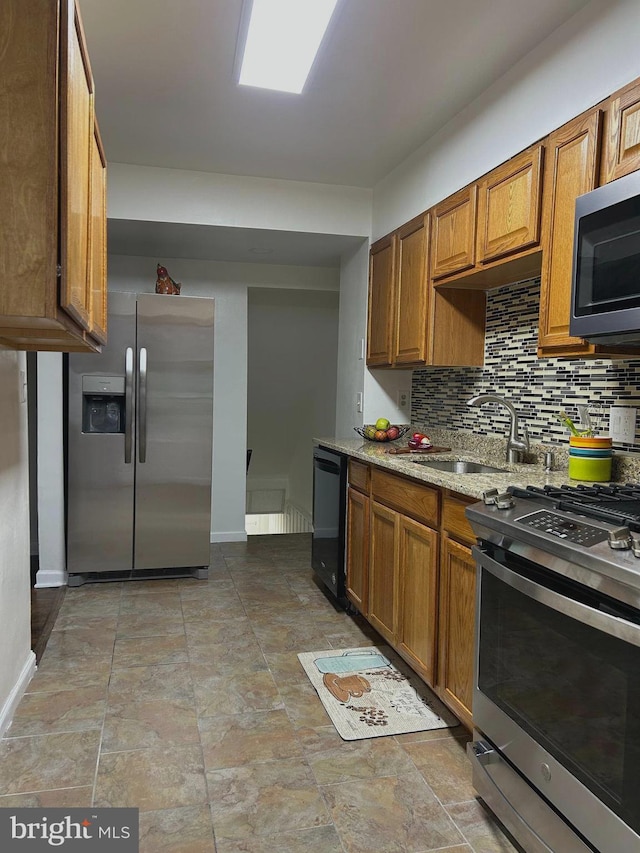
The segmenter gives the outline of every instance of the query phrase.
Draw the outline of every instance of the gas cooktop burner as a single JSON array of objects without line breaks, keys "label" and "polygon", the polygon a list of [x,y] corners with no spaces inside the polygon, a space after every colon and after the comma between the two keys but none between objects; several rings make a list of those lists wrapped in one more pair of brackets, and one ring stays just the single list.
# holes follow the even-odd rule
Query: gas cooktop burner
[{"label": "gas cooktop burner", "polygon": [[514,561],[524,560],[557,574],[576,580],[588,587],[601,590],[619,600],[640,608],[640,483],[598,485],[509,487],[505,493],[494,489],[484,492],[482,501],[466,507],[466,514],[478,539],[478,547],[500,555],[499,560]]},{"label": "gas cooktop burner", "polygon": [[588,517],[616,523],[625,523],[631,530],[640,532],[640,484],[629,483],[617,485],[612,484],[588,486],[583,485],[554,487],[547,485],[543,487],[528,486],[524,489],[517,487],[510,487],[506,490],[515,498],[543,500],[553,504],[554,508],[569,512],[575,512]]}]

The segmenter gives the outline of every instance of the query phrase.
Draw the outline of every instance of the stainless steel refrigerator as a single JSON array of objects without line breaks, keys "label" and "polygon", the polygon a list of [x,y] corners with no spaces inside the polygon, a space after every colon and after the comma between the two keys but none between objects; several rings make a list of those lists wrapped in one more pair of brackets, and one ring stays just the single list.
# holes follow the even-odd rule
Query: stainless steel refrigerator
[{"label": "stainless steel refrigerator", "polygon": [[73,354],[69,355],[68,396],[67,567],[70,587],[85,581],[190,574],[206,578],[209,567],[213,417],[213,300],[208,298],[109,292],[108,343],[101,354]]}]

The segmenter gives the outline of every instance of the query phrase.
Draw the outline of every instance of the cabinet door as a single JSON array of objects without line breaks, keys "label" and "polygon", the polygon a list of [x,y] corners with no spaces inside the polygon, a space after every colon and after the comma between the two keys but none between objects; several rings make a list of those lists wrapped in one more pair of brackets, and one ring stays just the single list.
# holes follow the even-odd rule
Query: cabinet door
[{"label": "cabinet door", "polygon": [[540,238],[541,180],[543,145],[537,145],[512,158],[506,163],[492,171],[480,182],[478,209],[478,262],[485,263],[536,246]]},{"label": "cabinet door", "polygon": [[433,686],[435,680],[436,634],[437,609],[436,605],[437,585],[438,537],[437,532],[402,515],[399,520],[399,564],[400,590],[399,649],[411,662],[414,669]]},{"label": "cabinet door", "polygon": [[636,81],[612,96],[607,105],[605,141],[600,178],[600,183],[605,184],[640,168],[640,81]]},{"label": "cabinet door", "polygon": [[596,187],[601,119],[601,111],[594,110],[566,124],[548,137],[544,185],[543,243],[544,253],[541,280],[539,343],[539,354],[586,354],[593,348],[583,340],[569,335],[571,300],[575,204],[576,197]]},{"label": "cabinet door", "polygon": [[90,335],[102,344],[106,344],[107,314],[106,246],[106,163],[98,128],[96,122],[92,136],[91,167],[91,207],[90,230]]},{"label": "cabinet door", "polygon": [[61,272],[60,305],[83,329],[90,330],[90,309],[91,293],[89,277],[90,203],[91,181],[91,156],[94,128],[93,105],[93,82],[80,21],[76,12],[74,0],[62,0],[62,55],[65,59],[61,68],[60,208]]},{"label": "cabinet door", "polygon": [[400,228],[397,235],[397,281],[395,301],[395,328],[394,363],[418,365],[427,363],[427,349],[429,337],[429,300],[427,259],[428,249],[429,214],[423,214]]},{"label": "cabinet door", "polygon": [[367,496],[349,487],[347,501],[346,593],[348,598],[361,614],[366,616],[368,611],[367,602],[369,543],[369,520],[370,502]]},{"label": "cabinet door", "polygon": [[439,633],[438,692],[465,725],[472,727],[472,702],[474,669],[476,568],[470,549],[451,540],[445,535],[443,539],[440,569],[439,602]]},{"label": "cabinet door", "polygon": [[395,644],[397,635],[398,591],[398,532],[399,514],[374,501],[371,505],[371,543],[369,573],[369,620],[373,627],[391,644]]},{"label": "cabinet door", "polygon": [[383,238],[372,245],[370,252],[369,287],[368,302],[369,306],[367,344],[367,365],[372,366],[389,366],[392,362],[393,346],[395,288],[395,272],[396,234]]},{"label": "cabinet door", "polygon": [[439,204],[432,211],[431,262],[431,278],[438,279],[471,268],[475,265],[477,187],[475,184],[463,189]]}]

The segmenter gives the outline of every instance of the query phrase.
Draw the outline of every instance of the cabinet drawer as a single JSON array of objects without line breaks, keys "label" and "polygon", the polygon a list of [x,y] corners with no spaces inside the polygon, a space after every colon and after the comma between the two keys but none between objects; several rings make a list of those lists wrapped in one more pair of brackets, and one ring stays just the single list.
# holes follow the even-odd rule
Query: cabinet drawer
[{"label": "cabinet drawer", "polygon": [[458,539],[472,544],[476,542],[476,537],[468,520],[465,514],[465,509],[468,505],[478,502],[473,498],[467,498],[457,495],[445,494],[443,501],[443,527],[454,539]]},{"label": "cabinet drawer", "polygon": [[439,520],[439,490],[424,485],[384,471],[374,468],[371,473],[371,488],[373,496],[380,502],[431,527],[437,527]]},{"label": "cabinet drawer", "polygon": [[370,466],[350,458],[348,466],[348,477],[349,485],[365,493],[369,494],[370,482]]}]

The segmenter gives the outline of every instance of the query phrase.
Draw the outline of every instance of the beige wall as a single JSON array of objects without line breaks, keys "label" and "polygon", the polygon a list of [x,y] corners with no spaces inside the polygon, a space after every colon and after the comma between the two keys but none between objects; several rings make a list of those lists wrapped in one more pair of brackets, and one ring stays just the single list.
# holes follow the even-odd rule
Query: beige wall
[{"label": "beige wall", "polygon": [[28,490],[28,447],[26,389],[21,386],[26,377],[26,360],[24,354],[6,350],[0,352],[0,646],[0,735],[9,724],[13,710],[32,673],[34,659],[30,647],[30,560]]}]

